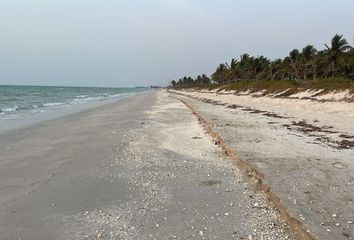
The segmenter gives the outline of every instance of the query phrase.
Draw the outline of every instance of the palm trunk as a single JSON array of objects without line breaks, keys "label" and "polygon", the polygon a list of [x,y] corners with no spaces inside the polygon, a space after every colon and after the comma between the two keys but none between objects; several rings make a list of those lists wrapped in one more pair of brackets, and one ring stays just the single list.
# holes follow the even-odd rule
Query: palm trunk
[{"label": "palm trunk", "polygon": [[317,66],[316,65],[312,65],[313,73],[313,80],[317,79]]},{"label": "palm trunk", "polygon": [[295,73],[295,76],[298,80],[300,77],[299,76],[299,72],[297,67],[296,64],[292,63],[294,64],[291,64],[293,68]]}]

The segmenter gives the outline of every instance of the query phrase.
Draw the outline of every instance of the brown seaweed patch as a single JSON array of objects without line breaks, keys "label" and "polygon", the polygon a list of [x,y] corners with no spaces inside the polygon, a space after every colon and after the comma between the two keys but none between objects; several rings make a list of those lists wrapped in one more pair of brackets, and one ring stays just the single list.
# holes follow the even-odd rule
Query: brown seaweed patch
[{"label": "brown seaweed patch", "polygon": [[338,149],[347,149],[354,148],[354,141],[344,140],[340,140],[342,141],[336,141],[336,142],[338,145]]},{"label": "brown seaweed patch", "polygon": [[216,105],[224,106],[228,105],[225,103],[220,102],[222,101],[217,101],[205,98],[202,98],[201,101],[205,103]]},{"label": "brown seaweed patch", "polygon": [[256,114],[259,113],[265,113],[268,111],[256,110],[256,109],[253,111],[249,113],[253,113]]},{"label": "brown seaweed patch", "polygon": [[265,116],[277,118],[282,119],[288,119],[289,117],[282,116],[274,113],[267,112],[263,114]]},{"label": "brown seaweed patch", "polygon": [[255,109],[247,107],[243,108],[242,107],[242,111],[244,111],[251,112],[255,110]]},{"label": "brown seaweed patch", "polygon": [[354,137],[354,136],[345,134],[342,134],[338,136],[341,138],[349,139],[353,139]]},{"label": "brown seaweed patch", "polygon": [[303,120],[304,121],[294,121],[293,120],[292,125],[299,127],[299,130],[305,133],[312,132],[317,131],[315,132],[330,133],[338,133],[337,131],[329,130],[327,129],[331,129],[334,127],[330,126],[324,126],[320,127],[310,124]]},{"label": "brown seaweed patch", "polygon": [[243,107],[239,105],[231,104],[232,105],[228,105],[227,108],[235,109],[239,108],[243,108]]}]

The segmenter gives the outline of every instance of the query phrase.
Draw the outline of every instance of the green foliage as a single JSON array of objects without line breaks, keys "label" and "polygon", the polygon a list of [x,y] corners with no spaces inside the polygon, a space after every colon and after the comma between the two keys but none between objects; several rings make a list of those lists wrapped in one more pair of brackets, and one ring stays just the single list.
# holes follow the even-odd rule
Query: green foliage
[{"label": "green foliage", "polygon": [[212,84],[205,85],[205,87],[202,87],[208,89],[209,91],[220,88],[222,85],[211,83]]},{"label": "green foliage", "polygon": [[311,44],[306,46],[300,51],[294,48],[285,59],[277,59],[272,61],[263,56],[251,56],[246,53],[241,55],[239,59],[234,58],[228,63],[220,63],[210,78],[204,74],[200,75],[195,78],[189,77],[184,77],[176,81],[171,82],[172,87],[177,88],[190,88],[192,87],[212,89],[219,87],[222,89],[245,90],[257,91],[263,89],[270,92],[288,89],[295,91],[299,88],[303,88],[342,89],[347,88],[352,89],[352,83],[350,79],[354,79],[354,50],[343,37],[342,35],[336,34],[331,40],[329,45],[325,44],[326,49],[318,50]]},{"label": "green foliage", "polygon": [[227,90],[246,91],[255,92],[263,90],[266,90],[267,93],[278,92],[288,89],[293,89],[298,87],[299,83],[293,80],[240,80],[242,81],[235,82],[231,84],[224,86],[223,89]]}]

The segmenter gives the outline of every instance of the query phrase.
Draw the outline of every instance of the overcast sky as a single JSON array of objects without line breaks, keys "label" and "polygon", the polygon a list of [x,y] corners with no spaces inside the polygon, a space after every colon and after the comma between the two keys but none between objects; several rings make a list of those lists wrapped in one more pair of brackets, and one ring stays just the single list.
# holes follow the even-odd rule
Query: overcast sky
[{"label": "overcast sky", "polygon": [[168,80],[176,79],[184,75],[210,74],[219,63],[227,61],[246,52],[255,55],[263,55],[273,58],[283,57],[294,48],[301,48],[307,44],[312,44],[323,49],[324,43],[328,43],[334,34],[341,33],[352,45],[354,33],[354,0],[162,0],[0,0],[0,84],[49,85],[92,86],[113,86],[162,85],[167,84]]}]

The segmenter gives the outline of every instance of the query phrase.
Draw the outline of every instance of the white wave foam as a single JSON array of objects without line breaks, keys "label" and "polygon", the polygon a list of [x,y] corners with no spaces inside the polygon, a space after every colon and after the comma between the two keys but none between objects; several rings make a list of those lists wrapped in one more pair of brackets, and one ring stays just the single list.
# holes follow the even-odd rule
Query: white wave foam
[{"label": "white wave foam", "polygon": [[101,96],[97,97],[92,97],[80,98],[76,98],[71,101],[71,103],[76,104],[89,102],[94,101],[101,101],[107,99],[104,97]]},{"label": "white wave foam", "polygon": [[1,107],[0,112],[8,113],[9,112],[14,112],[18,110],[20,108],[17,106],[13,107],[2,108]]},{"label": "white wave foam", "polygon": [[65,103],[47,103],[43,104],[44,107],[48,107],[55,106],[63,105]]},{"label": "white wave foam", "polygon": [[89,96],[87,95],[79,95],[74,98],[79,99],[87,98]]}]

